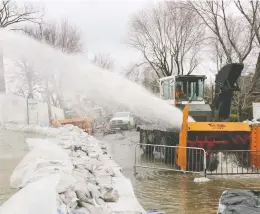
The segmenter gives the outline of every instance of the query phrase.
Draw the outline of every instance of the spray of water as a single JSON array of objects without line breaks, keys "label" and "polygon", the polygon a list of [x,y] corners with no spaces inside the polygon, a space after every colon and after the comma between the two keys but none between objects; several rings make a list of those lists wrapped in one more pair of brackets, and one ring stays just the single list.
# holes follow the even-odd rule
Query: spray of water
[{"label": "spray of water", "polygon": [[67,55],[45,44],[39,42],[29,37],[1,29],[0,32],[0,45],[3,49],[4,56],[10,60],[16,61],[22,58],[25,58],[33,62],[34,68],[38,70],[43,76],[48,72],[53,72],[55,69],[61,71],[62,79],[61,87],[65,98],[69,98],[74,97],[78,94],[86,96],[89,100],[111,109],[121,105],[125,106],[127,108],[137,116],[143,119],[154,123],[156,122],[172,128],[180,129],[182,121],[182,114],[180,110],[168,104],[156,97],[139,85],[115,73],[101,69],[87,62],[83,57]]}]

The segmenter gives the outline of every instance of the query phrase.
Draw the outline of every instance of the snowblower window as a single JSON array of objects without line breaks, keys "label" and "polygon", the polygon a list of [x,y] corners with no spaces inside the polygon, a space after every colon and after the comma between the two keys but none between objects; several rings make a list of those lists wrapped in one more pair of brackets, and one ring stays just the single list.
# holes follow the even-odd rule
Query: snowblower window
[{"label": "snowblower window", "polygon": [[181,86],[181,90],[184,92],[185,96],[181,97],[180,100],[185,101],[202,101],[204,97],[204,79],[200,79],[196,78],[192,79],[186,78],[178,78],[176,81],[176,86],[179,85]]},{"label": "snowblower window", "polygon": [[170,79],[168,80],[166,80],[162,82],[162,91],[163,99],[173,99],[174,97],[174,80]]}]

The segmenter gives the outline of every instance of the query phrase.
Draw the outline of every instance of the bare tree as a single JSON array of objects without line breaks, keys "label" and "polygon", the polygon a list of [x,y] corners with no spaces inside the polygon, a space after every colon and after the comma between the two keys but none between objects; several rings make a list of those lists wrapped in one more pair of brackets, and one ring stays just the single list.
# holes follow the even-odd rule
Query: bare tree
[{"label": "bare tree", "polygon": [[[79,54],[83,52],[83,44],[80,31],[78,27],[70,24],[65,18],[58,23],[52,22],[42,23],[38,25],[24,27],[23,31],[24,33],[36,39],[44,42],[50,45],[55,48],[59,49],[63,52],[70,54]],[[48,95],[47,101],[57,107],[65,108],[65,105],[62,93],[60,89],[60,85],[62,77],[61,75],[57,75],[54,73],[48,72],[49,77],[44,77],[45,84],[44,85],[44,90]],[[45,82],[48,81],[48,83]]]},{"label": "bare tree", "polygon": [[158,79],[157,75],[153,72],[152,73],[152,68],[146,65],[146,63],[137,63],[133,64],[127,69],[125,74],[126,78],[130,79],[130,80],[140,84],[141,85],[145,86],[144,87],[152,92],[156,93],[159,92],[159,88]]},{"label": "bare tree", "polygon": [[52,46],[64,52],[69,54],[82,53],[83,51],[83,44],[80,31],[78,27],[70,24],[65,18],[58,23],[52,22],[42,23],[38,25],[30,26],[25,27],[23,30],[26,34],[38,40],[39,40],[43,41]]},{"label": "bare tree", "polygon": [[109,70],[114,68],[114,62],[111,58],[110,55],[106,54],[102,54],[100,53],[95,55],[93,61],[92,59],[92,63],[93,63],[99,67],[104,69]]},{"label": "bare tree", "polygon": [[[255,34],[255,43],[257,46],[259,50],[260,47],[260,5],[259,1],[251,1],[246,3],[248,3],[246,7],[244,4],[242,4],[240,0],[236,0],[238,1],[235,1],[235,4],[238,10],[239,10],[246,20],[251,27]],[[250,86],[250,93],[257,92],[255,91],[260,91],[260,51],[258,54],[254,76],[252,79],[252,82]],[[249,4],[249,8],[248,6]]]},{"label": "bare tree", "polygon": [[144,66],[146,66],[146,62],[141,62],[143,63],[131,63],[125,70],[125,74],[126,78],[127,78],[132,81],[139,83],[140,83],[140,75],[142,72]]},{"label": "bare tree", "polygon": [[233,108],[237,113],[238,118],[240,121],[245,119],[246,117],[247,119],[250,114],[252,105],[251,102],[252,98],[252,94],[250,91],[250,90],[252,86],[252,82],[253,74],[251,73],[249,74],[243,75],[239,80],[239,82],[241,90],[240,91],[235,93],[233,98],[233,102],[232,104]]},{"label": "bare tree", "polygon": [[151,72],[152,68],[148,67],[144,67],[144,69],[142,71],[141,79],[141,83],[145,88],[153,93],[158,93],[159,91],[159,87],[158,78],[154,72]]},{"label": "bare tree", "polygon": [[31,5],[25,4],[24,5],[19,7],[15,1],[11,0],[2,0],[0,3],[0,28],[4,28],[18,23],[28,22],[37,23],[41,22],[41,18],[42,14],[41,15],[41,10],[37,9]]},{"label": "bare tree", "polygon": [[[222,50],[226,57],[225,63],[238,62],[244,62],[250,53],[253,47],[253,42],[255,34],[251,26],[244,22],[243,17],[239,16],[234,17],[234,15],[230,14],[227,9],[229,5],[222,0],[220,1],[216,0],[210,1],[189,1],[187,5],[191,10],[197,13],[214,36],[213,37],[214,39],[218,38],[218,43]],[[253,12],[253,17],[256,17],[257,10],[255,9],[251,12]],[[255,22],[255,19],[252,21]]]},{"label": "bare tree", "polygon": [[163,2],[151,10],[144,10],[134,16],[131,26],[129,38],[129,44],[136,49],[142,52],[146,62],[153,70],[157,75],[158,77],[167,76],[174,74],[190,74],[195,69],[198,64],[198,53],[201,47],[203,40],[203,30],[199,22],[200,21],[196,13],[191,12],[177,3],[175,2]]},{"label": "bare tree", "polygon": [[38,97],[42,92],[42,80],[40,76],[33,68],[32,64],[30,64],[27,60],[23,59],[15,63],[15,65],[17,69],[15,72],[7,77],[7,81],[11,84],[17,86],[13,90],[12,92],[17,95],[20,96],[25,97],[29,96],[32,98]]},{"label": "bare tree", "polygon": [[[12,0],[0,0],[0,28],[7,28],[14,25],[29,22],[33,23],[37,23],[41,22],[42,12],[42,10],[38,9],[37,9],[31,5],[27,4],[23,4],[23,6],[18,6],[17,2]],[[3,86],[0,91],[5,91],[5,81],[4,72],[2,72],[1,75],[1,86]],[[1,52],[0,54],[1,62],[3,57],[2,53]],[[11,28],[11,30],[17,29],[15,28]]]}]

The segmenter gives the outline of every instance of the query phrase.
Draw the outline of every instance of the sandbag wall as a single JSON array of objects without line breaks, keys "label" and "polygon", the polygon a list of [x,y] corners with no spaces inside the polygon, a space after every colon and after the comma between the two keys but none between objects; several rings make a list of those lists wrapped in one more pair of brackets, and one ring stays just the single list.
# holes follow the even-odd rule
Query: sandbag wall
[{"label": "sandbag wall", "polygon": [[[45,182],[52,182],[49,186],[41,189],[43,195],[48,188],[53,188],[51,184],[57,180],[57,184],[55,184],[55,202],[48,201],[47,206],[51,206],[51,210],[44,212],[50,214],[58,213],[61,214],[73,214],[134,213],[146,213],[136,198],[130,180],[124,177],[120,166],[115,163],[108,153],[105,145],[85,133],[77,127],[70,125],[56,129],[52,128],[43,128],[35,125],[25,126],[14,124],[5,124],[4,129],[35,133],[48,138],[44,139],[27,139],[27,143],[30,150],[15,169],[10,179],[10,183],[13,188],[21,189],[18,193],[24,191],[30,192],[30,186],[34,185],[38,182],[40,187]],[[33,213],[20,210],[29,210],[33,208],[25,208],[26,204],[16,207],[10,206],[11,201],[15,201],[15,195],[1,206],[0,213],[11,214],[15,213],[14,209],[18,209],[20,214],[29,214]],[[44,214],[41,203],[38,210],[34,207],[34,211],[40,214]],[[50,176],[58,176],[58,178],[53,178]],[[37,196],[31,195],[32,199]]]}]

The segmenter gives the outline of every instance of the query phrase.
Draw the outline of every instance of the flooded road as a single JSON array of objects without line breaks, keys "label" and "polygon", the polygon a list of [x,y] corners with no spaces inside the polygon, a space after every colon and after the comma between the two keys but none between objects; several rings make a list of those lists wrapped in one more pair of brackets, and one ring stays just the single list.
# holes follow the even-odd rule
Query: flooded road
[{"label": "flooded road", "polygon": [[118,164],[120,164],[123,168],[124,174],[131,179],[137,197],[142,205],[146,210],[151,209],[159,209],[164,211],[168,214],[186,214],[203,213],[216,214],[220,196],[224,190],[232,188],[260,189],[260,176],[257,178],[250,178],[244,179],[234,176],[229,177],[229,179],[217,177],[213,178],[208,182],[204,183],[195,183],[191,177],[179,174],[175,174],[171,172],[150,173],[143,173],[143,170],[138,169],[138,171],[141,175],[136,179],[133,175],[134,151],[134,146],[139,140],[139,134],[133,131],[131,132],[125,132],[122,134],[114,134],[101,137],[96,136],[100,140],[108,142],[110,152]]},{"label": "flooded road", "polygon": [[16,190],[10,188],[9,180],[12,173],[15,168],[20,161],[26,153],[28,151],[27,149],[27,145],[25,141],[27,137],[38,137],[35,135],[18,132],[9,131],[0,129],[0,204],[1,204],[5,201],[12,195],[16,192]]},{"label": "flooded road", "polygon": [[[220,196],[223,191],[230,188],[260,189],[260,178],[248,179],[237,179],[237,177],[230,177],[233,179],[212,179],[208,182],[204,183],[194,183],[193,178],[184,175],[167,172],[154,173],[153,171],[145,172],[139,168],[138,171],[139,175],[136,179],[133,175],[134,147],[139,139],[138,133],[134,132],[125,132],[122,134],[116,134],[96,137],[100,140],[106,141],[110,151],[117,163],[123,167],[124,174],[131,179],[137,197],[142,205],[146,210],[151,209],[159,209],[164,211],[168,214],[179,214],[209,213],[216,214],[217,209]],[[0,204],[9,198],[16,190],[10,188],[9,179],[13,170],[28,150],[25,141],[26,137],[37,137],[39,136],[23,133],[0,130]]]}]

